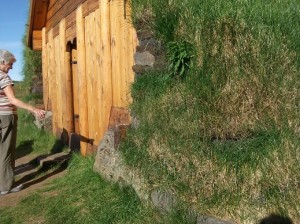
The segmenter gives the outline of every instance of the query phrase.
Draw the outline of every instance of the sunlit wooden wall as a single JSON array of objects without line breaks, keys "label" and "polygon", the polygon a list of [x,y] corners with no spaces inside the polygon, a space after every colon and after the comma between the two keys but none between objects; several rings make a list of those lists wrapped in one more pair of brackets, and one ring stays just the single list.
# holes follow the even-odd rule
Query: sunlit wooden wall
[{"label": "sunlit wooden wall", "polygon": [[[84,5],[80,5],[70,17],[74,18],[74,23],[68,18],[62,19],[57,26],[48,30],[44,29],[42,33],[43,61],[44,101],[46,109],[53,111],[53,132],[57,135],[68,135],[74,131],[74,101],[78,105],[79,121],[79,134],[82,140],[80,145],[82,154],[85,155],[88,151],[99,143],[108,127],[112,107],[127,108],[131,101],[130,90],[130,86],[134,78],[134,74],[132,70],[134,54],[137,43],[136,33],[132,25],[130,18],[130,8],[127,2],[124,6],[124,0],[100,0],[97,9],[87,14],[85,12]],[[70,27],[74,27],[73,35],[76,39],[77,49],[77,72],[72,71],[70,63],[71,52],[67,52],[67,45],[70,38],[69,31]]]}]

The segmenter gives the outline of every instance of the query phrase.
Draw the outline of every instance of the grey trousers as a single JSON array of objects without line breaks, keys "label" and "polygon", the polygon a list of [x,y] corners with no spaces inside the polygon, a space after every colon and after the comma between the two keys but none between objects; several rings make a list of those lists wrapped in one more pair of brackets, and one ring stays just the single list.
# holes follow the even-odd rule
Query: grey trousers
[{"label": "grey trousers", "polygon": [[15,155],[16,142],[17,126],[17,115],[0,115],[0,128],[1,132],[0,139],[0,191],[7,191],[11,189],[14,183],[14,177]]}]

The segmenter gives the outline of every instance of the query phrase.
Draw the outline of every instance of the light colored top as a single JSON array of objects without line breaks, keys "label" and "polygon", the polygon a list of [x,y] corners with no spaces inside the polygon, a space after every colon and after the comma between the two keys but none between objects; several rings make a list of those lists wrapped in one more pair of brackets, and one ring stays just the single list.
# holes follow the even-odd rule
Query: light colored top
[{"label": "light colored top", "polygon": [[8,98],[5,94],[3,89],[7,86],[10,85],[14,85],[14,84],[9,75],[6,73],[2,71],[0,71],[0,115],[5,115],[16,114],[17,112],[17,107],[13,105],[10,103]]}]

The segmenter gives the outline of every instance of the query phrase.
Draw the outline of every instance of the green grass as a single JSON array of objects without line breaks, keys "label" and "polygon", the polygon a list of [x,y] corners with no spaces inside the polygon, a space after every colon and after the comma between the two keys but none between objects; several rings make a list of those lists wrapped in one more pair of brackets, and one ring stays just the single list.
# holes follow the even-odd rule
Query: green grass
[{"label": "green grass", "polygon": [[[267,3],[258,0],[202,1],[194,0],[184,1],[132,0],[133,20],[140,30],[146,25],[165,45],[171,56],[169,62],[172,68],[180,65],[181,55],[191,60],[183,79],[172,78],[168,71],[149,73],[137,79],[132,88],[133,100],[131,111],[139,121],[139,128],[129,130],[128,137],[121,147],[128,164],[140,170],[149,182],[150,186],[171,189],[185,203],[200,212],[234,220],[238,223],[255,223],[272,213],[276,213],[288,216],[296,223],[300,222],[300,194],[299,175],[300,97],[300,40],[297,35],[300,31],[300,3],[294,0],[283,1],[277,0]],[[179,45],[183,41],[194,47],[190,52],[183,48],[168,49],[169,43],[173,45],[177,41]]]},{"label": "green grass", "polygon": [[274,125],[269,128],[258,126],[249,136],[209,137],[201,129],[204,124],[199,119],[205,112],[197,102],[197,98],[184,90],[185,81],[170,80],[168,75],[160,74],[148,74],[139,78],[133,87],[134,101],[132,108],[133,113],[139,120],[138,128],[129,130],[126,141],[122,144],[121,149],[128,164],[137,169],[146,177],[151,187],[158,187],[170,189],[187,205],[194,208],[200,213],[211,214],[226,219],[232,219],[240,223],[253,223],[273,212],[291,217],[296,223],[300,220],[299,187],[300,154],[299,150],[300,144],[299,137],[286,125],[286,129],[278,128]]},{"label": "green grass", "polygon": [[[134,21],[144,21],[136,24],[148,24],[165,44],[169,55],[169,66],[181,72],[183,62],[189,63],[184,69],[188,80],[181,89],[183,93],[201,106],[195,113],[203,126],[201,132],[208,137],[214,136],[220,138],[249,136],[258,129],[268,129],[274,126],[285,129],[288,124],[294,131],[299,133],[299,121],[298,117],[300,97],[298,89],[300,88],[299,67],[300,42],[297,34],[300,30],[300,26],[297,19],[300,15],[300,7],[298,1],[273,1],[271,6],[260,1],[239,1],[235,0],[223,2],[207,1],[174,1],[170,2],[151,0],[146,1],[132,0]],[[174,46],[182,46],[181,42],[188,43],[187,47],[174,48]],[[165,24],[175,24],[170,27]],[[176,22],[172,22],[176,18]],[[177,99],[169,99],[173,101]]]},{"label": "green grass", "polygon": [[156,211],[152,208],[145,205],[141,202],[133,190],[129,187],[121,187],[115,184],[111,184],[102,179],[101,176],[93,171],[94,157],[83,157],[74,153],[68,166],[67,175],[62,178],[55,180],[51,185],[44,189],[32,194],[24,199],[15,207],[0,209],[1,214],[0,219],[1,223],[56,223],[101,223],[105,224],[118,223],[175,223],[188,223],[181,217],[179,213],[172,215],[163,217]]},{"label": "green grass", "polygon": [[[33,195],[22,201],[17,210],[20,214],[21,219],[11,220],[11,223],[22,223],[22,220],[28,220],[42,217],[45,223],[119,223],[119,221],[128,218],[128,221],[135,220],[137,216],[142,217],[141,210],[139,206],[140,204],[137,198],[131,190],[126,188],[120,190],[117,186],[112,186],[101,179],[101,177],[92,171],[92,166],[93,160],[90,158],[83,158],[80,156],[74,156],[69,166],[69,174],[64,178],[56,181],[51,187]],[[7,209],[8,216],[7,220],[11,219],[10,213],[17,209]]]}]

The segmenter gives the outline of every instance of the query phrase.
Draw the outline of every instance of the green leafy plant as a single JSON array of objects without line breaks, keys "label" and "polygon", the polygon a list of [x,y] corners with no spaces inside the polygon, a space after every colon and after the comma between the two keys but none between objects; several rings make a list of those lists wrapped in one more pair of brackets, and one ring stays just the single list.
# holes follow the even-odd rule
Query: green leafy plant
[{"label": "green leafy plant", "polygon": [[194,56],[194,52],[192,44],[186,41],[182,41],[174,42],[176,41],[172,42],[167,43],[167,55],[169,62],[169,68],[168,68],[172,76],[176,76],[177,75],[181,77],[182,77],[187,73],[191,66],[192,59]]}]

